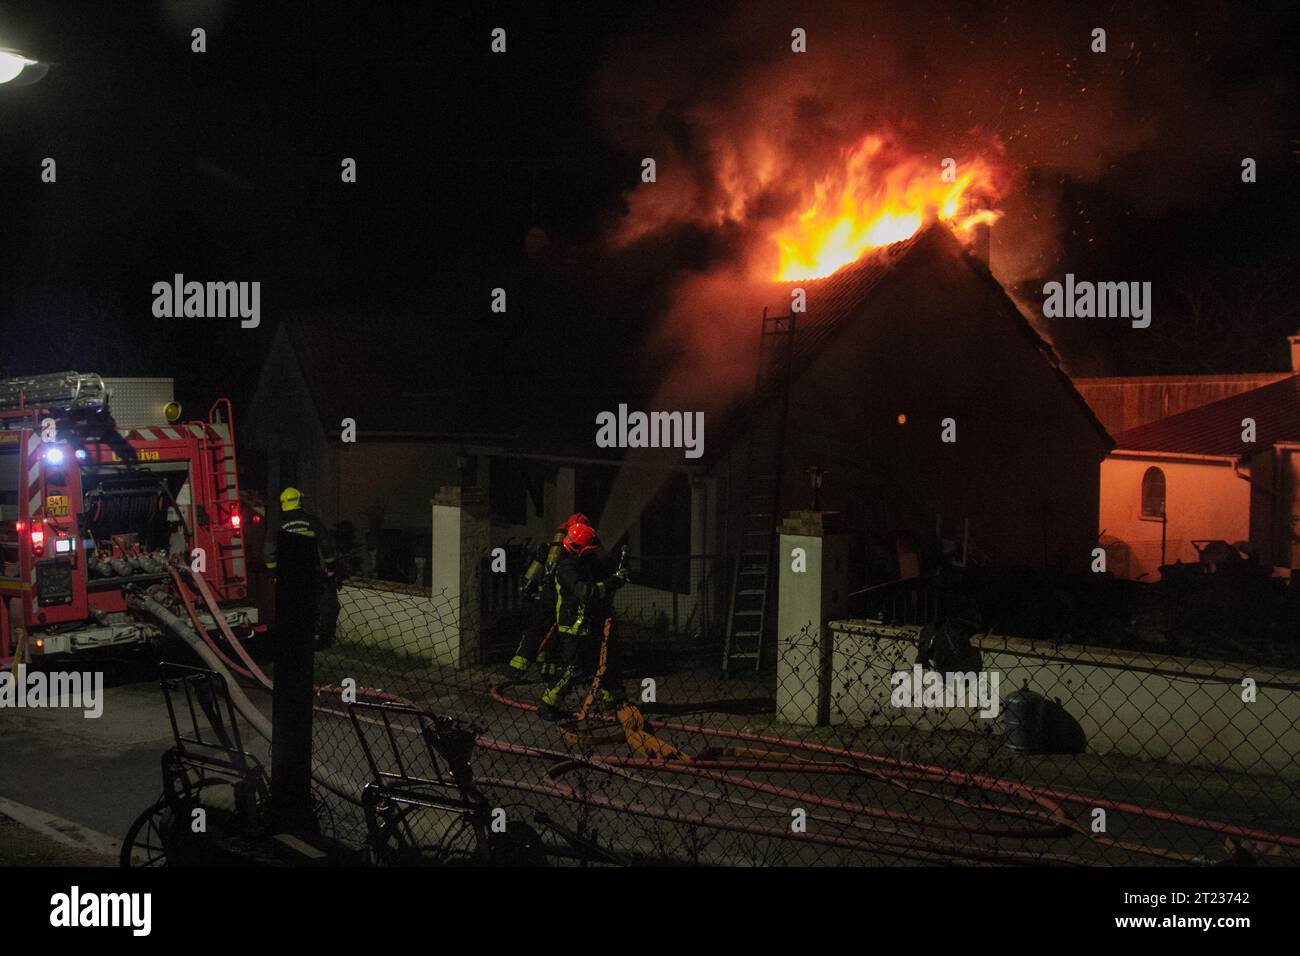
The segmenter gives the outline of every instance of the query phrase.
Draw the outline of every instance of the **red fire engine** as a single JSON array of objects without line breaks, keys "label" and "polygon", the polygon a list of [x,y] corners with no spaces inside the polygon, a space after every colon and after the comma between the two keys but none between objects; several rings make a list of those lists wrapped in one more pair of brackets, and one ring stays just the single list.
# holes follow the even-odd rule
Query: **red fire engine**
[{"label": "red fire engine", "polygon": [[201,619],[208,628],[216,624],[211,615],[219,612],[234,631],[246,634],[257,627],[257,610],[249,601],[230,402],[222,398],[213,405],[206,421],[179,421],[179,406],[169,405],[166,425],[119,428],[110,416],[107,388],[99,375],[71,372],[0,380],[0,666],[22,659],[153,641],[161,635],[156,624],[132,615],[126,596],[151,587],[181,585],[176,568],[184,570],[196,591],[207,592]]}]

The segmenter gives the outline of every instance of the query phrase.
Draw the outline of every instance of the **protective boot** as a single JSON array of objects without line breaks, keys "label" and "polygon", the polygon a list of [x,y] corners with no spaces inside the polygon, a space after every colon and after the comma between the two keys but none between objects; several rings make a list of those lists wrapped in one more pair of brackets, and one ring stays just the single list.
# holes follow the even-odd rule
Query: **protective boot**
[{"label": "protective boot", "polygon": [[549,652],[546,648],[538,653],[536,661],[538,665],[541,675],[545,678],[554,678],[558,676],[560,670],[559,665],[553,662],[549,658]]},{"label": "protective boot", "polygon": [[522,682],[526,675],[530,663],[527,657],[516,653],[502,669],[499,676],[503,684],[510,684]]},{"label": "protective boot", "polygon": [[538,713],[540,718],[547,721],[559,720],[570,715],[562,706],[564,699],[571,688],[575,673],[575,668],[567,665],[562,672],[559,679],[555,684],[544,691],[539,702]]}]

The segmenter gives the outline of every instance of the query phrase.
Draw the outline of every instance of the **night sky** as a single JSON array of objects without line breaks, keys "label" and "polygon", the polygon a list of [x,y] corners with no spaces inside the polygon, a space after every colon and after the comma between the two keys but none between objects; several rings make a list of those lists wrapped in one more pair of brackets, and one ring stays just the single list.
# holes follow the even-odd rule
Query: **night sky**
[{"label": "night sky", "polygon": [[[802,123],[811,157],[884,121],[906,130],[923,152],[972,137],[1000,143],[1018,184],[994,235],[994,264],[1016,262],[1006,280],[1024,295],[1062,272],[1156,283],[1156,319],[1148,336],[1125,335],[1122,326],[1054,329],[1056,343],[1073,372],[1121,374],[1282,369],[1284,333],[1296,331],[1300,205],[1294,52],[1300,39],[1295,4],[1109,4],[703,5],[474,4],[466,13],[438,4],[0,2],[0,44],[52,63],[48,76],[33,86],[0,88],[0,318],[5,338],[0,371],[12,374],[74,368],[113,375],[174,375],[182,398],[202,405],[222,391],[244,401],[280,314],[306,311],[325,323],[355,323],[357,315],[403,313],[425,317],[396,348],[428,355],[429,374],[452,362],[508,407],[531,405],[540,389],[565,410],[616,386],[631,394],[653,391],[665,360],[653,333],[681,276],[725,266],[744,227],[688,213],[628,247],[610,246],[646,154],[658,156],[666,179],[689,172],[696,197],[707,194],[718,145],[750,126]],[[262,328],[242,331],[235,320],[154,319],[151,286],[179,272],[192,279],[262,281]],[[788,117],[767,115],[763,92],[796,83],[801,69],[817,72]],[[808,61],[789,54],[790,27],[809,29]],[[1102,58],[1088,53],[1089,30],[1106,27],[1111,50]],[[1240,183],[1241,157],[1257,158],[1259,183]],[[508,288],[507,315],[488,310],[492,287]],[[343,156],[357,158],[358,184],[338,181]],[[42,157],[57,159],[58,184],[39,182]],[[491,54],[489,32],[507,28],[508,54]],[[190,29],[206,28],[208,53],[190,52]]]}]

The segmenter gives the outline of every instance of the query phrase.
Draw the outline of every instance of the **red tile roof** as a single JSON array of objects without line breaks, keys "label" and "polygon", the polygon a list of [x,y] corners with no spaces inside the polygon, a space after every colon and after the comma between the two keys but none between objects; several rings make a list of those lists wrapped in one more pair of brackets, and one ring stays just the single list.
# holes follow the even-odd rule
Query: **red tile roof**
[{"label": "red tile roof", "polygon": [[1204,374],[1157,376],[1076,377],[1073,384],[1110,432],[1114,435],[1239,394],[1259,388],[1289,377],[1289,371],[1239,374]]},{"label": "red tile roof", "polygon": [[[1211,455],[1240,456],[1269,447],[1278,442],[1300,441],[1300,375],[1292,375],[1272,384],[1223,399],[1201,407],[1125,431],[1115,436],[1117,450]],[[1243,421],[1250,417],[1256,422],[1256,442],[1249,444],[1242,441]]]}]

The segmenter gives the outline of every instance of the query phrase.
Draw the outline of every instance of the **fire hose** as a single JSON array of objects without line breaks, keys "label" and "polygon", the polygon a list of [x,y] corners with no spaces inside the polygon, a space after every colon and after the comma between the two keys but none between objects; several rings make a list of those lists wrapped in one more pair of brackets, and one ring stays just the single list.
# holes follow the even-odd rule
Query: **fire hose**
[{"label": "fire hose", "polygon": [[[256,664],[233,632],[215,604],[215,599],[200,575],[191,576],[223,636],[244,663],[241,667],[220,649],[203,625],[180,576],[174,567],[169,567],[178,594],[191,620],[188,624],[148,594],[129,594],[126,599],[129,606],[152,617],[168,631],[182,640],[214,671],[222,675],[230,694],[232,704],[260,736],[269,743],[273,737],[270,721],[252,702],[232,675],[232,671],[247,679],[255,681],[269,691],[273,690],[273,683]],[[325,764],[314,760],[312,774],[314,780],[331,792],[354,804],[360,804],[354,785]],[[408,702],[382,692],[362,689],[358,693],[404,703]],[[313,688],[318,695],[340,689],[317,685]]]},{"label": "fire hose", "polygon": [[[189,575],[195,587],[226,642],[234,649],[242,664],[237,664],[220,650],[198,618],[197,610],[184,585],[183,579],[174,567],[169,567],[178,594],[185,606],[196,631],[226,666],[247,679],[255,681],[268,691],[273,691],[273,682],[258,666],[235,635],[225,618],[219,611],[217,600],[209,585],[201,575]],[[357,693],[365,697],[413,706],[413,703],[395,695],[372,688],[358,688]],[[314,692],[318,695],[343,692],[341,688],[330,685],[313,685]]]},{"label": "fire hose", "polygon": [[[551,761],[542,782],[506,779],[482,779],[481,784],[584,801],[609,809],[672,822],[785,839],[795,837],[791,831],[575,790],[562,777],[583,767],[620,777],[638,785],[769,812],[800,806],[871,819],[871,827],[810,811],[807,818],[856,832],[853,836],[802,832],[798,840],[853,850],[870,850],[936,862],[954,858],[1001,863],[1080,863],[1076,858],[1015,853],[908,833],[898,826],[920,826],[978,836],[1035,839],[1078,833],[1100,844],[1185,863],[1204,862],[1199,856],[1098,835],[1070,818],[1063,805],[1098,808],[1196,828],[1237,839],[1268,854],[1300,849],[1300,838],[1138,805],[822,744],[726,728],[660,721],[655,729],[739,741],[751,746],[711,748],[698,756],[687,755],[649,730],[638,708],[624,703],[614,717],[590,713],[605,669],[610,627],[606,622],[596,673],[574,721],[621,725],[622,733],[599,738],[560,727],[561,736],[570,744],[625,740],[638,756],[578,755],[479,736],[477,745],[490,750]],[[960,807],[1016,818],[1029,826],[994,826],[930,817],[841,800],[734,774],[738,771],[864,776]],[[135,596],[138,606],[184,640],[213,669],[226,676],[235,708],[269,741],[270,725],[230,676],[231,670],[271,690],[271,682],[252,660],[219,613],[212,614],[227,641],[243,663],[242,667],[222,652],[204,628],[176,570],[171,572],[194,629],[148,596]],[[740,788],[790,802],[781,807],[666,781],[660,775],[667,773]],[[1019,800],[1030,806],[996,805],[920,788],[916,784],[957,786]],[[316,765],[312,776],[330,791],[356,804],[350,786],[327,766]],[[491,689],[492,700],[514,709],[535,712],[538,706],[507,697],[498,686]],[[412,706],[411,702],[392,694],[367,690],[360,693]],[[196,586],[206,603],[215,606],[201,582]],[[338,688],[316,685],[317,694],[337,692]],[[330,707],[316,710],[336,714]]]},{"label": "fire hose", "polygon": [[[730,757],[749,755],[749,759],[721,759],[714,750],[707,756],[677,760],[596,755],[580,758],[565,754],[566,762],[552,766],[546,775],[550,782],[581,765],[611,772],[634,769],[693,776],[791,800],[790,806],[817,807],[888,821],[988,836],[1047,837],[1073,832],[1088,836],[1097,843],[1181,862],[1203,862],[1202,858],[1168,849],[1112,839],[1090,831],[1065,815],[1064,804],[1104,809],[1205,830],[1242,841],[1251,849],[1269,854],[1300,848],[1300,838],[1083,794],[1032,785],[833,746],[718,727],[662,721],[656,728],[783,748],[779,751],[730,748]],[[837,800],[727,773],[736,770],[865,775],[964,807],[1023,818],[1036,824],[1032,829],[1005,829],[926,817]],[[989,805],[912,787],[910,782],[955,785],[1018,798],[1037,806],[1033,809]],[[587,793],[584,798],[616,809],[669,819],[684,817],[682,813]],[[1046,862],[1042,856],[1021,860],[996,850],[940,844],[923,837],[928,846],[964,856],[977,855],[1002,862]],[[481,739],[481,746],[554,758],[557,754]],[[536,706],[510,698],[494,687],[492,699],[519,710],[534,711]],[[713,815],[684,815],[692,822],[716,827],[726,822]],[[629,776],[643,786],[664,787],[654,776]],[[730,801],[730,797],[686,787],[693,795]],[[797,752],[833,758],[825,761],[806,761]],[[766,835],[790,838],[790,832],[765,828]],[[617,717],[587,717],[613,723]],[[806,832],[797,838],[810,839]]]},{"label": "fire hose", "polygon": [[[573,758],[548,770],[547,779],[554,783],[560,774],[583,764],[615,772],[629,767],[692,776],[793,801],[795,806],[810,806],[897,823],[920,825],[986,836],[1032,838],[1078,833],[1104,845],[1183,862],[1197,862],[1200,858],[1165,848],[1117,840],[1092,832],[1065,814],[1063,804],[1083,805],[1193,827],[1250,842],[1256,848],[1273,854],[1300,847],[1299,838],[1111,800],[821,744],[709,726],[662,722],[659,728],[783,749],[777,750],[742,747],[715,748],[694,759],[648,731],[639,709],[625,703],[614,718],[596,716],[595,721],[621,724],[628,746],[641,757],[592,756],[580,761]],[[1034,823],[1031,828],[1003,828],[922,817],[803,792],[726,772],[738,770],[867,776],[908,791],[969,809],[1014,817]],[[992,805],[915,787],[915,783],[953,785],[1006,796],[1032,804],[1031,809]],[[588,713],[604,673],[610,626],[606,621],[596,674],[575,720],[580,723],[594,718]],[[609,801],[611,807],[649,816],[659,815],[658,809],[624,801]],[[509,698],[494,686],[492,699],[516,709],[535,711],[538,707]],[[925,839],[925,843],[959,855],[972,855],[972,849]],[[717,800],[720,796],[686,786],[675,789]],[[585,738],[560,727],[566,741],[574,744]],[[631,777],[645,786],[664,786],[653,778]],[[814,762],[798,755],[800,751],[833,759]],[[608,742],[588,734],[587,742]],[[483,746],[494,749],[495,741],[480,741]],[[999,860],[1009,861],[1007,855],[998,853]],[[790,836],[784,830],[771,835]]]}]

